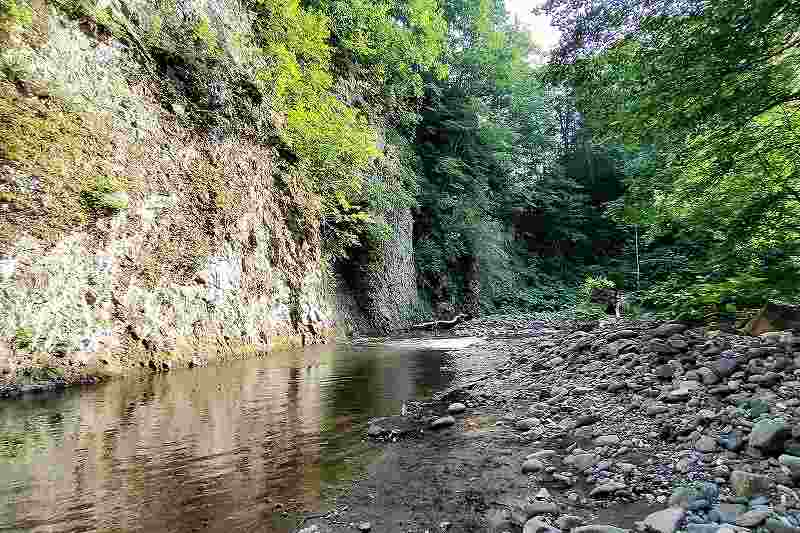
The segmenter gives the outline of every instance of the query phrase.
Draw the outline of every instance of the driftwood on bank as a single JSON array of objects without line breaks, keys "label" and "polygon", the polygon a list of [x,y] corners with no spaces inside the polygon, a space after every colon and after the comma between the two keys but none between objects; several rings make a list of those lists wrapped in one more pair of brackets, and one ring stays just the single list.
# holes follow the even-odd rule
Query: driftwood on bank
[{"label": "driftwood on bank", "polygon": [[451,329],[467,318],[465,315],[460,314],[451,320],[440,320],[411,325],[409,329],[414,330],[432,331],[433,330],[447,330]]}]

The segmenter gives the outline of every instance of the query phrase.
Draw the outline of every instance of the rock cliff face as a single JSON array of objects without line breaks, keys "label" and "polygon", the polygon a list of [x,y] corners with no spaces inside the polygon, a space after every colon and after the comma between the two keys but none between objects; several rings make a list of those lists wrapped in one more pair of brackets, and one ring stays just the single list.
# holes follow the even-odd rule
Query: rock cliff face
[{"label": "rock cliff face", "polygon": [[[118,374],[132,367],[170,368],[176,365],[203,364],[210,358],[324,341],[334,326],[333,283],[321,251],[318,199],[308,190],[302,177],[287,169],[276,148],[254,142],[245,129],[198,128],[186,121],[180,104],[165,110],[158,85],[131,59],[135,52],[87,23],[73,20],[51,6],[41,40],[13,42],[14,32],[2,32],[3,66],[8,68],[12,52],[24,57],[25,83],[0,80],[0,340],[0,381],[34,380],[37,372],[74,381],[86,375]],[[223,88],[209,91],[209,108],[227,97]]]},{"label": "rock cliff face", "polygon": [[336,277],[338,288],[336,302],[339,316],[349,330],[383,333],[408,326],[417,303],[416,273],[414,261],[412,237],[413,218],[409,209],[395,209],[382,214],[384,220],[392,230],[392,234],[379,244],[378,249],[361,255],[350,261],[337,264]]}]

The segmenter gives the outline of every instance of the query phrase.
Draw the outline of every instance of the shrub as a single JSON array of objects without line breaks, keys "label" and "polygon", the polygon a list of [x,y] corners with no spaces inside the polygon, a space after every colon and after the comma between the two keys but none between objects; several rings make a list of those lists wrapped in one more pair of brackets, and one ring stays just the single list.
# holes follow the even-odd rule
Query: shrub
[{"label": "shrub", "polygon": [[592,294],[595,289],[611,289],[615,288],[614,282],[604,277],[599,277],[587,276],[580,288],[578,294],[578,300],[579,304],[589,304]]}]

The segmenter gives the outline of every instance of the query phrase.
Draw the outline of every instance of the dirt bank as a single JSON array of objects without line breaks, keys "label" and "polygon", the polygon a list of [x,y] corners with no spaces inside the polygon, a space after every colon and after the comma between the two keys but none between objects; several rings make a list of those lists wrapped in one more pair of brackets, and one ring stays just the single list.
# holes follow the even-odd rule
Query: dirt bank
[{"label": "dirt bank", "polygon": [[796,496],[800,471],[799,410],[800,337],[772,333],[756,338],[722,334],[675,323],[613,322],[602,325],[490,319],[466,324],[461,333],[502,335],[458,352],[455,383],[429,403],[409,405],[407,415],[374,420],[366,437],[384,452],[363,479],[348,488],[324,514],[305,521],[299,529],[310,531],[478,531],[612,533],[625,529],[699,533],[800,533],[800,502]]}]

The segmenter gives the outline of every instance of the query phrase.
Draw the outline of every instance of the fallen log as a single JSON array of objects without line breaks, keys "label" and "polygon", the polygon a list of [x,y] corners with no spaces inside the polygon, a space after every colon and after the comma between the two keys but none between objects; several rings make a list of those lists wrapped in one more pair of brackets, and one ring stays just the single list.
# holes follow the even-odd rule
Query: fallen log
[{"label": "fallen log", "polygon": [[466,315],[460,314],[451,320],[440,320],[411,325],[409,329],[414,330],[430,331],[437,330],[448,330],[453,328],[458,324],[466,319]]}]

